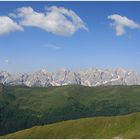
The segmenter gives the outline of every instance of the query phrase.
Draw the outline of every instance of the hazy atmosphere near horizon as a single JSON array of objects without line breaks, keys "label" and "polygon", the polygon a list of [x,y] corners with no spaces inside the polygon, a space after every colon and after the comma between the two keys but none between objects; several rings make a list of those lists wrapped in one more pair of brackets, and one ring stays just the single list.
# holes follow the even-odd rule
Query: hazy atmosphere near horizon
[{"label": "hazy atmosphere near horizon", "polygon": [[62,67],[66,67],[73,70],[76,70],[94,67],[99,68],[116,68],[120,67],[122,68],[131,69],[140,73],[140,67],[139,63],[140,55],[140,15],[139,17],[140,9],[140,2],[69,2],[51,2],[46,1],[42,2],[0,2],[0,69],[15,73],[20,72],[32,72],[46,67],[50,71],[54,71]]}]

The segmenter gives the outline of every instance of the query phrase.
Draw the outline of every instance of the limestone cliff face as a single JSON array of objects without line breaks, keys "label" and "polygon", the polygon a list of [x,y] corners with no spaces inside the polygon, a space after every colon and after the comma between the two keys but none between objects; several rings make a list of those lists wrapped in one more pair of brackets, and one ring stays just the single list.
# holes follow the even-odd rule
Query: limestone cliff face
[{"label": "limestone cliff face", "polygon": [[73,84],[75,84],[87,86],[91,86],[110,85],[140,85],[140,75],[134,72],[135,71],[126,70],[121,68],[115,69],[100,69],[90,68],[92,69],[88,69],[79,71],[75,71],[75,72],[68,69],[61,69],[55,72],[49,72],[48,70],[44,69],[41,70],[31,74],[23,73],[15,74],[11,74],[5,71],[1,71],[0,74],[0,83],[11,85],[24,85],[32,87],[32,86],[37,87],[38,87],[59,86]]}]

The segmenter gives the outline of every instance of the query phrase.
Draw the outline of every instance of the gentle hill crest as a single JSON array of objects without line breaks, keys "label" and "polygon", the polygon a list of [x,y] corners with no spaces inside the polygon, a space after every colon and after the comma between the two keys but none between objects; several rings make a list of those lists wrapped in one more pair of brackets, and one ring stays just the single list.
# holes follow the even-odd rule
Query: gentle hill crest
[{"label": "gentle hill crest", "polygon": [[38,126],[11,134],[2,137],[0,138],[24,139],[72,139],[80,139],[87,138],[91,139],[97,138],[95,139],[104,138],[140,138],[140,113],[135,113],[131,114],[122,116],[106,117],[101,117],[89,118],[74,120],[66,121],[48,125]]}]

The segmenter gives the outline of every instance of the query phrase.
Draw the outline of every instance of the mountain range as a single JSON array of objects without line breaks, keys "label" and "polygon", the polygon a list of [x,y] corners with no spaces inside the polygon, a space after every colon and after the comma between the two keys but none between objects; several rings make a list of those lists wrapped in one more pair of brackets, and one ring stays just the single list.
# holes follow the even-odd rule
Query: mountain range
[{"label": "mountain range", "polygon": [[137,73],[131,70],[121,69],[123,68],[109,69],[99,69],[93,68],[77,71],[72,71],[66,68],[63,68],[55,72],[50,72],[46,69],[42,69],[38,71],[31,74],[24,73],[12,74],[6,71],[0,71],[0,83],[8,85],[23,85],[31,87],[41,87],[56,86],[60,86],[74,84],[86,86],[91,86],[112,85],[140,85],[140,74]]}]

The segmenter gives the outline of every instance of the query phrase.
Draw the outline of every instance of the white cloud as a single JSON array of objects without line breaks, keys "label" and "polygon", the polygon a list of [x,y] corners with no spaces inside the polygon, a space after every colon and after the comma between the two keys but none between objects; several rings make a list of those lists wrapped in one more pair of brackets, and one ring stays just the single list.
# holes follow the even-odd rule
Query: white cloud
[{"label": "white cloud", "polygon": [[70,36],[74,34],[74,33],[80,29],[83,29],[87,31],[88,29],[85,24],[82,20],[74,11],[66,9],[62,7],[61,7],[51,6],[53,7],[48,7],[44,10],[47,10],[43,13],[40,13],[35,11],[30,7],[24,7],[17,9],[17,16],[18,16],[20,20],[20,24],[24,26],[32,26],[40,28],[48,32],[50,32],[57,35],[66,36]]},{"label": "white cloud", "polygon": [[16,31],[21,31],[24,29],[22,27],[15,22],[10,18],[7,16],[0,16],[0,35],[8,34],[8,33]]},{"label": "white cloud", "polygon": [[9,60],[7,59],[3,61],[6,63],[9,63]]},{"label": "white cloud", "polygon": [[61,48],[62,47],[52,44],[46,44],[45,47],[56,50],[60,50]]},{"label": "white cloud", "polygon": [[17,15],[14,13],[9,13],[8,16],[12,18],[17,18]]},{"label": "white cloud", "polygon": [[108,16],[108,19],[110,19],[114,21],[111,25],[115,28],[116,32],[116,35],[119,36],[124,35],[126,32],[126,28],[125,30],[126,27],[132,29],[140,28],[140,25],[134,21],[130,19],[126,18],[128,17],[117,15],[119,14],[116,14]]}]

